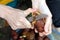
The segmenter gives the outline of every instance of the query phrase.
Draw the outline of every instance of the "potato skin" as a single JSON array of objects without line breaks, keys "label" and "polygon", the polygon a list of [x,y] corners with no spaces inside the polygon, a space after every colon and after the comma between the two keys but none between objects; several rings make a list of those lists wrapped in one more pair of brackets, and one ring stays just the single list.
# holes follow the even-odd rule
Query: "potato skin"
[{"label": "potato skin", "polygon": [[44,32],[44,27],[45,23],[44,23],[43,19],[39,19],[41,20],[37,20],[35,24],[35,28],[39,31],[37,32]]}]

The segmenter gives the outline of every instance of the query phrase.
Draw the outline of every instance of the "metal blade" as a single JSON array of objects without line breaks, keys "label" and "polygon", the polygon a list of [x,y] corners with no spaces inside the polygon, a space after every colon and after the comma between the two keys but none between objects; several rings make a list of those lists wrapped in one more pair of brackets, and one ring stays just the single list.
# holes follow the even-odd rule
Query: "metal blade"
[{"label": "metal blade", "polygon": [[[38,15],[36,16],[36,20],[43,19],[41,18],[45,18],[49,15],[43,14]],[[29,17],[27,18],[29,22],[32,22],[33,21],[33,17]]]}]

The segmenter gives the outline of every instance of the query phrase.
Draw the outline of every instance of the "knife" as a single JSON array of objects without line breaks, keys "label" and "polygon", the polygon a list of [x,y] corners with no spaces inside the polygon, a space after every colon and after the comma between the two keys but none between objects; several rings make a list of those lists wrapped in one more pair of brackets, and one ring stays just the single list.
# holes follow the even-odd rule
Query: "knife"
[{"label": "knife", "polygon": [[[49,15],[44,14],[40,14],[36,16],[36,20],[43,19],[41,18],[45,18]],[[33,21],[33,17],[27,17],[27,19],[30,23],[31,22]]]}]

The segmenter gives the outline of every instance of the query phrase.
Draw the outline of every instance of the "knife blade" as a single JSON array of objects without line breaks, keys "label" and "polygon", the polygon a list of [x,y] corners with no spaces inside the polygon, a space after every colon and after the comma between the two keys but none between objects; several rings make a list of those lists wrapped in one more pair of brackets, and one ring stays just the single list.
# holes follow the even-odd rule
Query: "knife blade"
[{"label": "knife blade", "polygon": [[[43,19],[41,18],[45,18],[49,15],[43,14],[38,15],[36,16],[36,20]],[[33,21],[33,17],[27,17],[27,19],[30,23],[31,22]]]}]

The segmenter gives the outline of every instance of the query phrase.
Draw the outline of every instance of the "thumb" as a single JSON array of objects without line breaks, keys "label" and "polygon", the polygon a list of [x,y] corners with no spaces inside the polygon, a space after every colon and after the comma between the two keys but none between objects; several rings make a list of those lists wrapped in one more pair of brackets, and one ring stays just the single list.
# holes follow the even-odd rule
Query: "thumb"
[{"label": "thumb", "polygon": [[39,32],[39,36],[41,36],[41,38],[44,34]]},{"label": "thumb", "polygon": [[26,18],[22,17],[20,17],[20,21],[24,24],[26,28],[32,28],[31,24]]},{"label": "thumb", "polygon": [[45,25],[44,29],[46,33],[47,31],[48,33],[48,25]]}]

